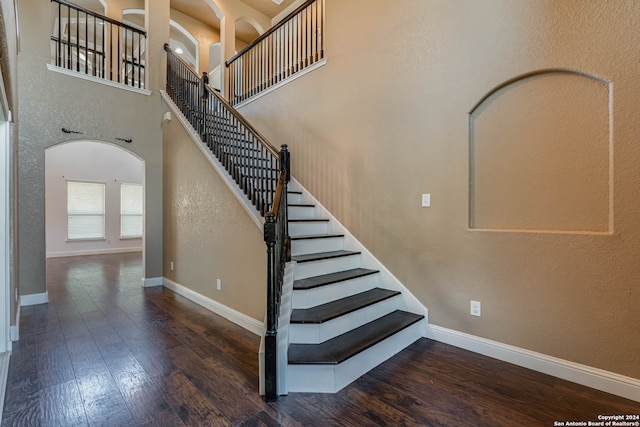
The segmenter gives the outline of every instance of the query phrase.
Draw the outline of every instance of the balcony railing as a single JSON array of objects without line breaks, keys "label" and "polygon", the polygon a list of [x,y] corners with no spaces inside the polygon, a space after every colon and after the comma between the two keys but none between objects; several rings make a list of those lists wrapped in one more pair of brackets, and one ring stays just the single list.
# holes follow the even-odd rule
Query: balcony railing
[{"label": "balcony railing", "polygon": [[227,92],[231,104],[237,104],[263,91],[308,68],[324,58],[324,54],[325,0],[309,0],[225,63],[228,68],[228,77]]},{"label": "balcony railing", "polygon": [[146,35],[144,31],[83,8],[65,0],[51,0],[54,25],[53,33],[51,37],[51,63],[56,66],[95,77],[139,88],[145,88],[145,65]]}]

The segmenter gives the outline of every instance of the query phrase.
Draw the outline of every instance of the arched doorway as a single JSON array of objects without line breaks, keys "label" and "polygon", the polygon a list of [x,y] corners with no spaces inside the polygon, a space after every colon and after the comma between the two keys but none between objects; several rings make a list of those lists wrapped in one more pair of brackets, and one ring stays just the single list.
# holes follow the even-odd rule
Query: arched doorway
[{"label": "arched doorway", "polygon": [[113,144],[94,141],[74,141],[54,145],[45,151],[45,208],[46,254],[47,258],[143,251],[144,243],[144,161],[125,149]]}]

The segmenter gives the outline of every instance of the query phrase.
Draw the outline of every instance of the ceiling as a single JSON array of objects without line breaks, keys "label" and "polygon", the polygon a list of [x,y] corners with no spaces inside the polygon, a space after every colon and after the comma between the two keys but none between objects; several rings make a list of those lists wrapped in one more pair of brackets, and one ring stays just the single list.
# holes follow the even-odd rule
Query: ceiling
[{"label": "ceiling", "polygon": [[[219,31],[220,27],[220,22],[214,12],[205,0],[170,0],[171,8],[202,22]],[[235,0],[245,4],[271,18],[276,16],[292,4],[296,0]],[[257,35],[256,31],[249,23],[239,22],[236,26],[236,37],[246,43],[252,41]],[[104,7],[100,0],[72,0],[75,4],[94,11],[104,11]]]}]

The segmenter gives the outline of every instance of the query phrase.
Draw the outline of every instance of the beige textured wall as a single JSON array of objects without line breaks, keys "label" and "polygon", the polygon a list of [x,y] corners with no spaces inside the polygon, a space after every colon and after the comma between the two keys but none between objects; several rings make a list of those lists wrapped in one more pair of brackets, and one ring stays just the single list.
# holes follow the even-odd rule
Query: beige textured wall
[{"label": "beige textured wall", "polygon": [[[20,102],[18,168],[18,221],[20,294],[25,295],[45,292],[45,149],[58,143],[74,139],[95,140],[122,145],[145,161],[145,277],[149,278],[162,276],[162,204],[161,101],[159,93],[150,95],[139,94],[47,70],[46,65],[50,60],[50,5],[37,0],[20,0],[21,51],[18,65],[21,72],[18,79]],[[69,135],[62,132],[62,127],[83,133],[81,135]],[[129,144],[116,140],[116,138],[130,138],[134,141]],[[167,30],[168,34],[168,7],[167,3]]]},{"label": "beige textured wall", "polygon": [[[640,268],[640,194],[640,106],[639,102],[640,2],[635,0],[593,1],[540,0],[521,2],[506,0],[466,1],[406,0],[397,8],[382,0],[327,0],[326,65],[241,109],[274,144],[290,144],[294,176],[339,218],[429,309],[430,323],[640,379]],[[494,149],[491,155],[478,160],[488,184],[481,189],[485,197],[499,196],[493,185],[502,181],[499,165],[508,165],[511,158],[555,173],[538,173],[515,167],[504,176],[526,182],[532,174],[542,180],[527,188],[532,198],[546,204],[548,194],[576,199],[562,202],[567,209],[542,208],[529,228],[526,212],[506,212],[499,204],[490,226],[502,231],[469,229],[469,149],[471,141],[469,111],[496,87],[533,71],[559,68],[598,77],[566,86],[557,75],[539,85],[519,81],[504,89],[505,103],[492,101],[480,118],[482,133],[475,142]],[[579,100],[594,99],[594,105],[573,109],[564,97],[575,88]],[[469,300],[482,301],[482,318],[469,316]],[[595,134],[582,146],[577,138],[584,135],[581,124],[593,125]],[[516,206],[527,199],[512,186],[508,206]],[[420,193],[432,194],[432,208],[420,208]],[[534,105],[544,110],[534,117],[522,117]],[[526,144],[521,139],[523,129],[536,130]],[[530,160],[528,148],[540,150],[538,163]],[[580,203],[595,210],[592,214],[572,207]],[[593,180],[594,195],[589,192],[583,179]],[[483,202],[479,209],[495,208],[496,202]],[[569,92],[550,93],[553,87],[569,88]],[[568,172],[558,174],[560,157]],[[561,192],[555,187],[569,183],[567,192]],[[601,105],[610,90],[611,104]],[[561,135],[553,144],[545,138]],[[548,114],[558,107],[561,114]]]},{"label": "beige textured wall", "polygon": [[[249,316],[263,322],[266,303],[266,250],[261,231],[250,218],[178,121],[175,119],[163,126],[164,144],[164,277]],[[216,279],[221,279],[222,290],[216,290]],[[170,269],[170,262],[174,262],[174,271]]]}]

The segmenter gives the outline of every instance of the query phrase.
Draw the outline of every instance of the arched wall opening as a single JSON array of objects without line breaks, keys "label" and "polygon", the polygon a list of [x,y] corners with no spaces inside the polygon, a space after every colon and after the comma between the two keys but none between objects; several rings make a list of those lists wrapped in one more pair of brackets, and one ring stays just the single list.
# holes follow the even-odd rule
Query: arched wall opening
[{"label": "arched wall opening", "polygon": [[[91,140],[59,143],[45,150],[45,208],[46,252],[47,258],[131,252],[142,252],[144,247],[144,161],[129,151],[114,144]],[[84,222],[74,217],[75,214],[84,215],[92,223],[88,226],[94,231],[97,227],[99,212],[79,212],[77,207],[69,206],[70,185],[74,188],[88,184],[91,189],[103,188],[102,236],[94,235],[87,238],[80,237],[79,228],[84,226]]]}]

